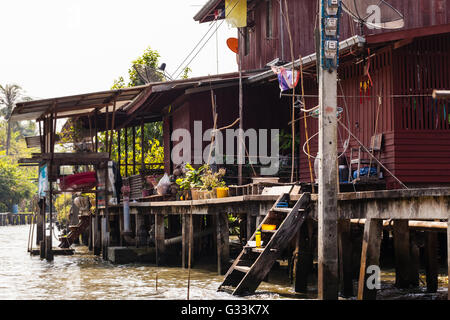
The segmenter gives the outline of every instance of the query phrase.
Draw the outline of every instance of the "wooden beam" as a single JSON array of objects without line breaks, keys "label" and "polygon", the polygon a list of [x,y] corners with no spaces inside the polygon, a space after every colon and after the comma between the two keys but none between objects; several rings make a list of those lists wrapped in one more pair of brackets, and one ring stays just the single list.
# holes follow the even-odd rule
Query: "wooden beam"
[{"label": "wooden beam", "polygon": [[376,219],[367,219],[364,229],[363,243],[362,245],[361,260],[359,281],[358,288],[358,300],[375,300],[377,291],[376,289],[367,287],[367,281],[369,276],[367,272],[370,266],[380,266],[379,262],[382,233],[382,220]]},{"label": "wooden beam", "polygon": [[434,90],[432,95],[434,99],[441,99],[445,100],[446,99],[450,99],[450,90]]}]

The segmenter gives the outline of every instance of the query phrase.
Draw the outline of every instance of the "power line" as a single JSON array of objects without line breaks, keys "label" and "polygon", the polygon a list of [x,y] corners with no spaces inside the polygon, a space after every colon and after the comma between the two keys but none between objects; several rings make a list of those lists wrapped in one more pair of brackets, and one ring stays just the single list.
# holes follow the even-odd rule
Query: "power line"
[{"label": "power line", "polygon": [[[177,79],[181,74],[192,62],[198,55],[205,46],[216,32],[218,31],[217,24],[216,26],[213,22],[208,30],[194,48],[172,74],[171,76],[172,78]],[[198,47],[208,34],[215,26],[217,28],[216,29],[206,41],[203,45],[195,55],[184,68],[182,68],[178,75],[174,78],[174,76],[178,70],[180,70],[181,66],[187,61],[192,54]],[[223,23],[226,19],[233,11],[238,4],[240,0],[237,0],[233,7],[230,10],[221,23],[220,22],[219,29]]]}]

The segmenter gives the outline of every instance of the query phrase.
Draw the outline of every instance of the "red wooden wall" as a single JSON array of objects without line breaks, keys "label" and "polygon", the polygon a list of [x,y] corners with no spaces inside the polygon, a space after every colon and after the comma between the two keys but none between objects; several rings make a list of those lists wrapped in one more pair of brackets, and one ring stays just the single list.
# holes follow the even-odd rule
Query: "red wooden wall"
[{"label": "red wooden wall", "polygon": [[[273,35],[271,39],[266,38],[266,1],[260,1],[254,11],[250,13],[249,21],[254,21],[255,25],[250,29],[250,51],[248,55],[244,55],[244,44],[240,48],[240,54],[242,58],[244,71],[263,67],[269,62],[276,58],[281,57],[280,32],[280,13],[278,1],[272,0],[273,26]],[[293,41],[295,60],[300,54],[304,56],[315,52],[314,39],[314,29],[316,22],[317,0],[288,0],[288,9]],[[392,5],[405,16],[405,29],[450,23],[450,0],[387,0]],[[341,40],[353,36],[358,28],[345,12],[342,19]],[[286,23],[284,23],[284,56],[287,61],[292,60]],[[371,34],[383,32],[389,32],[389,30],[372,30],[366,29],[364,34]],[[240,43],[245,43],[242,32],[239,36]]]},{"label": "red wooden wall", "polygon": [[450,119],[450,101],[435,101],[430,96],[434,89],[450,89],[450,34],[444,34],[415,40],[414,42],[395,51],[394,58],[394,65],[395,99],[395,108],[396,128],[394,141],[395,145],[395,152],[396,172],[403,181],[416,185],[443,183],[450,183]]}]

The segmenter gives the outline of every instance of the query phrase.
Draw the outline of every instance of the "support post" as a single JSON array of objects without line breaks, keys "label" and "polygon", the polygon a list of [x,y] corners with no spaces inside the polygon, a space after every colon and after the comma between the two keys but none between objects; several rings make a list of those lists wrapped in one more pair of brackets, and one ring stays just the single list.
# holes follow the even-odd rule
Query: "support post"
[{"label": "support post", "polygon": [[351,232],[351,220],[339,220],[338,225],[339,237],[339,251],[340,283],[340,290],[341,294],[345,297],[349,297],[353,296],[353,279],[352,260],[353,250]]},{"label": "support post", "polygon": [[109,220],[108,216],[103,216],[101,219],[101,229],[102,253],[102,257],[104,260],[108,260],[108,251],[110,234],[109,229]]},{"label": "support post", "polygon": [[311,220],[308,219],[304,222],[299,231],[297,238],[296,248],[295,252],[296,254],[294,264],[294,275],[295,273],[294,282],[294,288],[295,292],[303,293],[307,293],[308,277],[312,271],[313,265],[312,239],[312,227]]},{"label": "support post", "polygon": [[146,237],[145,222],[145,218],[143,214],[138,209],[138,211],[135,216],[135,218],[136,224],[135,222],[136,227],[135,231],[136,247],[141,247],[146,245]]},{"label": "support post", "polygon": [[228,268],[229,258],[229,236],[228,215],[225,213],[217,213],[216,218],[216,223],[217,245],[217,258],[218,274],[222,275],[225,274]]},{"label": "support post", "polygon": [[362,248],[361,259],[360,272],[358,288],[358,300],[376,300],[377,289],[373,287],[369,287],[367,284],[369,276],[374,274],[368,274],[369,267],[374,266],[379,267],[379,263],[380,251],[382,235],[383,221],[379,219],[367,219],[365,224]]},{"label": "support post", "polygon": [[160,214],[156,214],[155,217],[155,237],[156,255],[156,259],[157,265],[164,262],[165,248],[165,236],[164,219],[164,215]]},{"label": "support post", "polygon": [[99,212],[98,209],[95,216],[92,220],[93,224],[91,230],[92,228],[93,246],[93,251],[94,255],[100,255],[101,251],[101,242],[99,226],[100,224]]},{"label": "support post", "polygon": [[396,279],[395,284],[398,288],[408,288],[410,284],[410,269],[411,265],[410,246],[410,233],[408,225],[408,220],[394,220],[393,230],[393,234],[395,263]]},{"label": "support post", "polygon": [[256,230],[256,217],[249,212],[247,215],[246,235],[246,239],[247,241],[251,239],[252,236]]},{"label": "support post", "polygon": [[426,274],[427,292],[436,293],[438,288],[438,266],[437,245],[438,241],[437,237],[437,233],[429,231],[430,232],[426,232],[426,247],[425,252],[426,260],[425,258],[426,264]]},{"label": "support post", "polygon": [[187,214],[183,214],[182,217],[182,268],[187,268],[188,266],[189,245],[190,233],[190,222],[189,215]]},{"label": "support post", "polygon": [[[322,48],[318,60],[320,61],[319,80],[319,155],[320,159],[319,170],[318,224],[318,298],[322,300],[337,300],[339,292],[338,244],[337,211],[338,176],[337,167],[337,67],[326,68],[325,64],[329,62],[325,58]],[[324,1],[319,0],[320,6],[319,13],[325,12]],[[324,29],[322,18],[320,25],[321,34],[325,34]],[[321,43],[325,43],[325,39],[321,38]]]}]

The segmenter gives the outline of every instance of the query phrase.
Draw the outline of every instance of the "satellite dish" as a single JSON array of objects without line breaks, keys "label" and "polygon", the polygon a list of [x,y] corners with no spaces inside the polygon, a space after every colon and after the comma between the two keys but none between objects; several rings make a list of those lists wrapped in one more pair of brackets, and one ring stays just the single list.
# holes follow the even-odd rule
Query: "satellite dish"
[{"label": "satellite dish", "polygon": [[364,25],[371,29],[399,29],[404,27],[404,17],[398,10],[383,0],[342,0],[343,8],[360,26],[362,31]]},{"label": "satellite dish", "polygon": [[134,64],[133,67],[137,73],[142,82],[145,84],[156,82],[161,82],[164,78],[163,74],[152,67],[147,65],[138,64]]},{"label": "satellite dish", "polygon": [[238,53],[239,43],[238,39],[236,38],[230,38],[228,39],[227,40],[227,45],[229,49],[237,54]]}]

